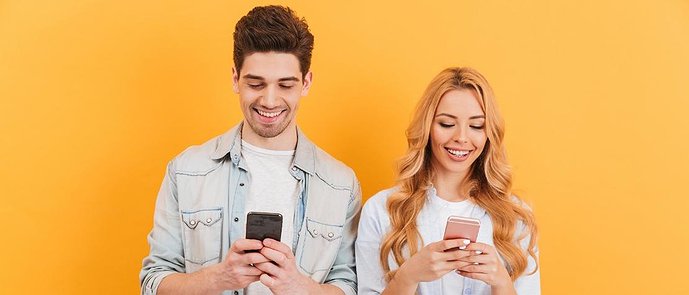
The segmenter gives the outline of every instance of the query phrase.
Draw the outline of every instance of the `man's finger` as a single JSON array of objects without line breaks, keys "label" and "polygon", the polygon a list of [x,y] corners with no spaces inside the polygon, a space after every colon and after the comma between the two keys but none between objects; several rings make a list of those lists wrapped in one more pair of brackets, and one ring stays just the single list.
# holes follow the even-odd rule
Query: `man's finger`
[{"label": "man's finger", "polygon": [[264,273],[269,275],[274,278],[280,277],[283,272],[283,271],[280,267],[276,265],[271,262],[265,262],[263,263],[255,264],[255,268],[256,268]]},{"label": "man's finger", "polygon": [[249,239],[239,239],[233,243],[230,249],[230,251],[237,253],[244,253],[245,251],[254,250],[259,250],[263,247],[263,243],[262,245],[261,241]]},{"label": "man's finger", "polygon": [[286,257],[292,259],[290,258],[294,258],[293,254],[289,246],[281,242],[268,238],[263,241],[263,245],[266,247],[273,249],[281,253]]},{"label": "man's finger", "polygon": [[281,266],[285,266],[287,262],[288,259],[285,254],[274,249],[269,247],[264,247],[260,252],[263,256],[269,260],[274,262]]},{"label": "man's finger", "polygon": [[275,279],[270,276],[269,275],[264,273],[265,274],[260,275],[259,279],[261,283],[263,283],[266,287],[271,288],[273,285],[275,281]]},{"label": "man's finger", "polygon": [[271,261],[259,252],[249,252],[251,253],[240,254],[242,258],[242,262],[245,264],[254,264],[266,262]]}]

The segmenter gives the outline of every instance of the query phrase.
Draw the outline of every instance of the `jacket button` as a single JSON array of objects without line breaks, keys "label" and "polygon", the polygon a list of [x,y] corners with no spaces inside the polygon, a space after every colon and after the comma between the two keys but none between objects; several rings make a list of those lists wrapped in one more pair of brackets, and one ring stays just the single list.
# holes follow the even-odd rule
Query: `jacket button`
[{"label": "jacket button", "polygon": [[191,220],[190,223],[192,226],[196,224],[196,220]]},{"label": "jacket button", "polygon": [[238,291],[234,291],[234,295],[238,295],[240,293]]},{"label": "jacket button", "polygon": [[333,238],[334,234],[331,232],[329,232],[328,235],[329,238]]},{"label": "jacket button", "polygon": [[314,229],[313,232],[314,235],[317,235],[318,233],[318,231]]},{"label": "jacket button", "polygon": [[294,171],[295,171],[298,169],[295,167],[290,168]]},{"label": "jacket button", "polygon": [[237,218],[236,216],[234,219],[235,222],[238,222],[239,220],[238,216]]},{"label": "jacket button", "polygon": [[241,183],[238,185],[243,186],[244,186],[244,183]]},{"label": "jacket button", "polygon": [[211,223],[212,222],[212,218],[208,218],[206,221],[206,223]]}]

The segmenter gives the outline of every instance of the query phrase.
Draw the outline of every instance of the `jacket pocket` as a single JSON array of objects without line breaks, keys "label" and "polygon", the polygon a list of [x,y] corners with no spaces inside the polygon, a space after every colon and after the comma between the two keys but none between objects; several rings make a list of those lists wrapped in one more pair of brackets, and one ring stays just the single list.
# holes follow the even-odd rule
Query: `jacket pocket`
[{"label": "jacket pocket", "polygon": [[190,211],[182,211],[184,247],[185,264],[187,273],[193,272],[206,265],[212,264],[220,262],[222,234],[222,221],[223,213],[222,208],[209,208]]},{"label": "jacket pocket", "polygon": [[317,272],[325,272],[320,276],[322,281],[332,266],[337,255],[342,239],[343,225],[332,225],[323,223],[307,218],[306,221],[306,231],[304,239],[304,245],[300,254],[300,267],[305,271],[313,276]]}]

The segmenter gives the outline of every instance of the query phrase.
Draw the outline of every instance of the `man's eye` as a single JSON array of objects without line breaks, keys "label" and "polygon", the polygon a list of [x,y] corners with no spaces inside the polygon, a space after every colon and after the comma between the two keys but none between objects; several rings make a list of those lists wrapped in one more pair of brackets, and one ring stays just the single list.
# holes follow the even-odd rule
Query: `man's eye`
[{"label": "man's eye", "polygon": [[284,89],[290,89],[294,87],[294,85],[290,85],[280,84],[279,86]]},{"label": "man's eye", "polygon": [[262,87],[264,85],[260,84],[248,84],[249,87],[254,89],[258,89]]}]

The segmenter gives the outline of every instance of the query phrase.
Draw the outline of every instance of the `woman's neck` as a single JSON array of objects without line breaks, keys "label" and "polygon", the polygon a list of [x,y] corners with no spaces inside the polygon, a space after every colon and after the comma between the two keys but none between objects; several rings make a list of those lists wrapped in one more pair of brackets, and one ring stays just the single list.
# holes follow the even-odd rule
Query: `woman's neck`
[{"label": "woman's neck", "polygon": [[446,201],[455,202],[463,201],[468,199],[469,187],[468,173],[445,173],[437,171],[436,172],[433,182],[434,187],[438,196]]}]

